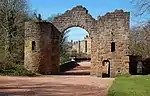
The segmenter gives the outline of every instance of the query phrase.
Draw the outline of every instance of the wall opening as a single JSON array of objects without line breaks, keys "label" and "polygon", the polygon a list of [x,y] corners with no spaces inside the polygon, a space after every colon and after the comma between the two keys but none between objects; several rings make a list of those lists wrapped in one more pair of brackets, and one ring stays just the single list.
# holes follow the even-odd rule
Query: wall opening
[{"label": "wall opening", "polygon": [[36,42],[34,41],[32,41],[32,50],[35,50],[36,44]]},{"label": "wall opening", "polygon": [[[68,61],[62,62],[62,64],[60,66],[60,70],[63,70],[63,74],[64,73],[68,75],[77,75],[75,74],[82,75],[90,75],[91,59],[91,43],[90,43],[91,41],[88,33],[85,29],[78,27],[69,27],[68,29],[64,31],[64,32],[66,36],[64,37],[66,37],[65,44],[67,44],[67,48],[65,48],[67,53],[65,53],[66,55],[64,56],[68,55],[67,58],[64,58]],[[80,66],[80,68],[76,68],[78,69],[75,68],[79,66]],[[63,59],[64,57],[62,56],[61,58]],[[74,70],[73,72],[70,71]],[[73,69],[76,69],[76,71],[75,70]],[[66,72],[65,70],[66,68]]]},{"label": "wall opening", "polygon": [[115,52],[116,48],[115,50],[115,42],[112,42],[111,45],[111,52]]},{"label": "wall opening", "polygon": [[150,71],[149,62],[150,60],[146,59],[142,59],[142,57],[140,56],[130,56],[129,70],[130,74],[133,75],[146,75],[150,73],[150,72],[149,69]]},{"label": "wall opening", "polygon": [[110,61],[108,60],[104,60],[102,63],[102,76],[103,78],[108,77],[110,77]]},{"label": "wall opening", "polygon": [[[84,55],[82,54],[86,55],[90,55],[91,53],[91,38],[89,36],[88,32],[84,29],[80,27],[70,27],[72,28],[68,28],[65,32],[68,32],[66,33],[67,37],[67,41],[69,45],[70,44],[69,46],[71,46],[67,49],[70,49],[67,51],[74,51],[74,53],[77,52],[75,53],[77,54],[80,55],[78,54]],[[74,55],[75,55],[75,54],[72,54]]]},{"label": "wall opening", "polygon": [[137,74],[142,74],[143,72],[143,66],[142,61],[138,61],[137,64]]}]

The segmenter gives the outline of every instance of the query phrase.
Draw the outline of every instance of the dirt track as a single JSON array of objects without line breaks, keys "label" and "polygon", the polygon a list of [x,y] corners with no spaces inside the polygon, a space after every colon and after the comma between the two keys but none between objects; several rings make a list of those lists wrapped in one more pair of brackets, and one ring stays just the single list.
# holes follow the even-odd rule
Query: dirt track
[{"label": "dirt track", "polygon": [[107,94],[108,89],[111,85],[113,80],[115,79],[111,78],[101,78],[86,76],[75,76],[71,75],[73,76],[51,76],[33,77],[14,77],[0,76],[0,96],[106,96]]}]

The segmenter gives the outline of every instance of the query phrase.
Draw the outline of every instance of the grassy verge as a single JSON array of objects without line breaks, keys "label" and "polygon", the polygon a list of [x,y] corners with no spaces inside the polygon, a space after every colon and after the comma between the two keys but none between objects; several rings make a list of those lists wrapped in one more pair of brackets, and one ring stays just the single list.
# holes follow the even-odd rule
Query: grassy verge
[{"label": "grassy verge", "polygon": [[109,92],[108,96],[150,96],[150,77],[149,75],[147,76],[123,76],[117,77],[109,91]]}]

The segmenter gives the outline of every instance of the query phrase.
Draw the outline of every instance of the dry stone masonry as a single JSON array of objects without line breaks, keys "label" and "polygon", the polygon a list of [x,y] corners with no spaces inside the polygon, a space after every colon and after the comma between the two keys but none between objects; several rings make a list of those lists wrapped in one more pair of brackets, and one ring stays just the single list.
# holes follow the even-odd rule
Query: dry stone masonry
[{"label": "dry stone masonry", "polygon": [[59,72],[59,53],[60,55],[59,48],[59,39],[60,33],[51,23],[43,22],[26,22],[25,25],[25,52],[24,50],[25,55],[24,60],[24,64],[25,68],[33,72],[44,74],[55,74]]},{"label": "dry stone masonry", "polygon": [[75,41],[71,42],[73,44],[71,45],[72,47],[71,51],[76,51],[77,53],[81,53],[89,55],[91,54],[91,38],[89,38],[88,34],[84,39],[84,40]]},{"label": "dry stone masonry", "polygon": [[[60,59],[59,52],[59,37],[62,32],[65,32],[65,30],[71,27],[80,27],[84,29],[89,33],[89,37],[91,38],[91,64],[92,62],[91,69],[91,75],[99,76],[102,77],[105,75],[109,77],[115,77],[118,73],[121,74],[128,74],[129,72],[129,56],[128,52],[129,29],[129,20],[130,14],[129,12],[125,12],[122,10],[115,10],[115,12],[108,13],[104,16],[98,17],[98,20],[96,20],[89,14],[87,9],[81,6],[77,6],[67,11],[63,14],[56,17],[52,23],[40,22],[27,22],[25,25],[25,30],[26,28],[25,35],[25,67],[29,70],[40,73],[45,74],[55,74],[59,73],[59,57]],[[103,71],[104,69],[105,67],[105,71]]]},{"label": "dry stone masonry", "polygon": [[97,42],[98,48],[98,65],[94,65],[99,69],[96,70],[99,70],[93,73],[94,75],[96,72],[96,75],[101,76],[102,74],[100,70],[101,70],[101,64],[104,60],[108,60],[110,63],[110,76],[113,77],[117,75],[118,73],[122,73],[124,74],[129,72],[129,58],[128,49],[129,31],[129,12],[123,12],[123,10],[116,10],[115,12],[109,13],[108,13],[104,16],[98,18],[97,24],[97,28],[98,44]]}]

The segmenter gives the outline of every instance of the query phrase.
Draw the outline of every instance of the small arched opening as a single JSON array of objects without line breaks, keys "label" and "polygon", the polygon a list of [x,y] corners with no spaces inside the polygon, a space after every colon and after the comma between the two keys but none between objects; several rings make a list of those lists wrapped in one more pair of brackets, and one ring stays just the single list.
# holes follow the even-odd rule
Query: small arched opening
[{"label": "small arched opening", "polygon": [[108,60],[103,60],[102,65],[102,76],[103,78],[108,77],[110,77],[110,61]]}]

